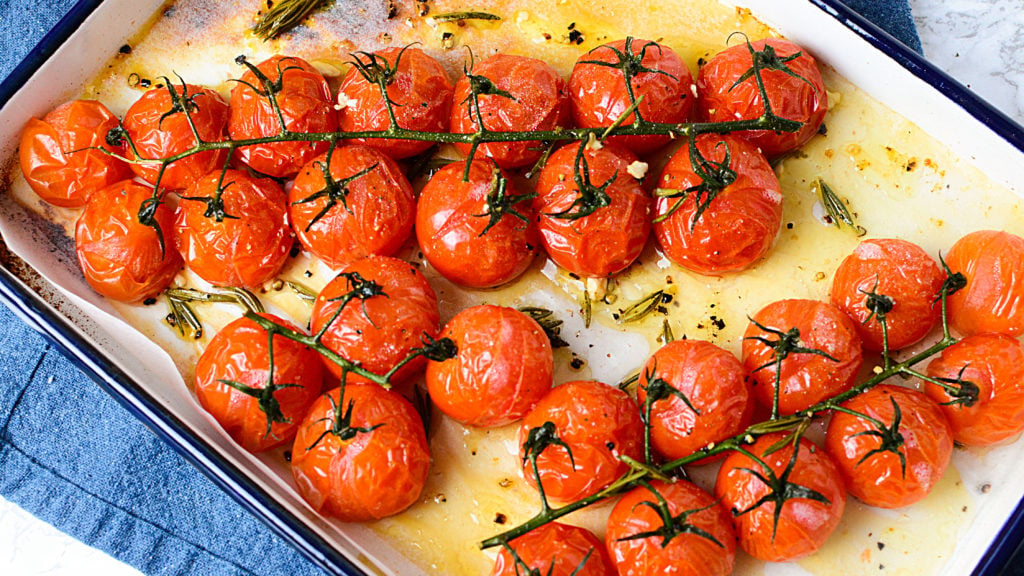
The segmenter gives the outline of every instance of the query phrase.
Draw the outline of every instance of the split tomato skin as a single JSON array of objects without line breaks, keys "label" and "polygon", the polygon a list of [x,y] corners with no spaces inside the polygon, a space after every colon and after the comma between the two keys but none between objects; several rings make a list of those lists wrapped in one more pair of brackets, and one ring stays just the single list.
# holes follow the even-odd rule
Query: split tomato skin
[{"label": "split tomato skin", "polygon": [[[316,400],[298,429],[292,451],[291,467],[298,490],[307,503],[320,514],[346,522],[371,521],[397,514],[418,501],[426,481],[430,463],[430,452],[422,421],[412,404],[398,393],[386,390],[376,384],[350,382],[345,386],[344,398],[340,398],[340,387],[328,392]],[[335,406],[341,406],[343,415],[351,405],[350,437],[342,438],[330,432],[336,418]]]},{"label": "split tomato skin", "polygon": [[488,198],[497,182],[496,177],[504,174],[488,160],[475,160],[470,165],[468,182],[463,182],[463,163],[453,163],[439,170],[425,185],[417,202],[415,230],[419,245],[429,263],[448,280],[469,288],[489,288],[508,283],[526,271],[536,256],[541,242],[533,210],[529,201],[515,201],[519,195],[512,180],[507,181],[505,194],[514,204],[510,207],[524,219],[505,211],[492,227]]},{"label": "split tomato skin", "polygon": [[[287,259],[293,243],[293,236],[288,220],[285,193],[275,182],[266,178],[253,178],[243,171],[229,170],[224,173],[222,181],[220,171],[211,172],[184,192],[178,206],[174,226],[177,249],[192,271],[206,281],[216,286],[231,286],[257,288],[277,275]],[[224,217],[218,222],[215,215],[206,215],[210,202],[217,194],[219,182],[221,186]]]},{"label": "split tomato skin", "polygon": [[[259,324],[246,318],[239,318],[221,329],[210,341],[198,360],[195,377],[195,393],[202,407],[212,415],[231,438],[249,452],[260,452],[291,442],[301,421],[322,390],[323,368],[316,351],[277,334],[273,341],[273,385],[284,386],[273,393],[285,422],[275,422],[267,429],[268,415],[260,407],[257,399],[224,383],[227,379],[255,389],[266,389],[270,375],[270,351],[268,334]],[[264,318],[297,331],[297,327],[283,319],[269,314],[262,314]]]},{"label": "split tomato skin", "polygon": [[[321,133],[337,131],[338,121],[330,89],[325,78],[305,60],[291,56],[274,55],[256,66],[271,82],[281,87],[274,94],[287,130],[298,133]],[[266,88],[254,72],[248,69],[232,89],[228,130],[232,139],[239,140],[259,138],[277,135],[281,129],[277,113],[268,96],[261,94]],[[307,162],[327,151],[329,142],[309,142],[295,141],[260,144],[242,147],[236,153],[238,160],[258,172],[277,178],[288,178],[296,175]]]},{"label": "split tomato skin", "polygon": [[549,522],[511,541],[509,545],[516,553],[522,563],[517,563],[512,554],[504,547],[500,549],[491,576],[525,576],[529,570],[536,570],[545,576],[614,576],[615,572],[608,559],[603,543],[587,529],[557,522]]},{"label": "split tomato skin", "polygon": [[967,280],[967,286],[948,297],[948,309],[950,322],[953,328],[966,336],[986,332],[996,332],[1015,337],[1024,335],[1024,238],[1004,231],[983,230],[970,233],[960,239],[951,247],[945,259],[947,266],[954,272],[961,272]]},{"label": "split tomato skin", "polygon": [[386,155],[375,148],[355,145],[337,147],[331,152],[328,170],[334,184],[344,183],[343,199],[332,197],[323,173],[328,161],[327,154],[314,158],[302,168],[289,192],[288,210],[295,233],[303,247],[335,270],[370,254],[391,255],[399,250],[411,234],[416,210],[416,201],[412,187],[398,165]]},{"label": "split tomato skin", "polygon": [[94,192],[133,176],[127,163],[111,154],[124,156],[123,146],[111,146],[106,140],[107,133],[120,125],[118,120],[101,102],[90,100],[74,100],[61,105],[40,119],[31,118],[22,133],[19,150],[20,167],[27,182],[36,194],[52,205],[69,208],[82,208]]},{"label": "split tomato skin", "polygon": [[137,302],[157,295],[169,285],[182,267],[183,261],[174,248],[173,241],[169,234],[173,227],[173,211],[163,202],[153,212],[153,220],[160,231],[139,222],[139,212],[143,204],[153,198],[152,188],[125,179],[93,193],[76,222],[75,233],[75,248],[80,267],[88,284],[99,294],[120,302]]}]

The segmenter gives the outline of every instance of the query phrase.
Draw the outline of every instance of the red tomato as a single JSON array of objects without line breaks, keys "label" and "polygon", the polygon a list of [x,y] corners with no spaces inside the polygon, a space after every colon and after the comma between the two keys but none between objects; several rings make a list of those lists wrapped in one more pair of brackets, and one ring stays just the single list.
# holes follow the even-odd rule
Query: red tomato
[{"label": "red tomato", "polygon": [[[568,82],[574,121],[579,126],[590,128],[611,126],[630,106],[631,102],[622,69],[594,63],[618,64],[626,60],[635,71],[630,86],[636,100],[642,99],[638,107],[640,115],[645,121],[665,123],[680,123],[688,120],[693,103],[694,81],[689,70],[675,51],[668,47],[648,40],[629,38],[596,47],[578,59]],[[627,137],[614,137],[609,140],[642,155],[669,143],[670,136],[631,136]],[[622,124],[631,126],[635,121],[635,113],[631,113]]]},{"label": "red tomato", "polygon": [[119,126],[119,121],[102,103],[90,100],[75,100],[66,103],[51,111],[42,120],[31,118],[22,133],[19,154],[21,170],[31,188],[44,200],[56,206],[75,208],[84,206],[90,195],[95,191],[131,177],[131,170],[124,161],[94,148],[99,148],[124,156],[123,146],[111,146],[105,139],[110,130]]},{"label": "red tomato", "polygon": [[[569,119],[569,102],[565,83],[555,70],[543,61],[523,56],[496,54],[475,65],[469,73],[475,78],[484,78],[489,86],[486,90],[478,92],[479,114],[486,129],[494,132],[551,130],[558,126],[565,126]],[[532,164],[540,158],[544,145],[539,141],[485,143],[479,146],[475,158],[490,157],[502,168],[508,169]],[[454,133],[472,133],[478,129],[477,111],[471,96],[471,78],[464,75],[456,81],[449,129]],[[459,151],[468,156],[471,150],[469,144],[457,144]]]},{"label": "red tomato", "polygon": [[[154,227],[140,223],[139,212],[152,196],[152,190],[145,186],[126,180],[93,193],[76,223],[75,242],[77,257],[86,280],[92,288],[102,295],[123,302],[136,302],[156,295],[169,285],[182,266],[182,261],[169,236],[173,222],[173,214],[167,205],[161,203],[153,213],[153,221],[160,230],[159,234]],[[160,233],[166,239],[161,242]]]},{"label": "red tomato", "polygon": [[[875,419],[887,429],[882,430],[876,424],[862,417],[839,411],[834,413],[829,424],[824,447],[833,458],[846,482],[846,486],[851,494],[868,505],[884,508],[901,508],[921,500],[934,488],[947,468],[953,448],[953,437],[951,428],[938,404],[919,391],[891,385],[879,385],[842,404],[844,408]],[[900,417],[896,426],[896,412],[893,402],[899,407]]]},{"label": "red tomato", "polygon": [[[200,403],[236,442],[250,452],[260,452],[292,441],[300,422],[321,391],[323,370],[318,353],[278,334],[273,341],[273,389],[267,393],[271,356],[268,334],[260,325],[246,318],[239,318],[226,326],[213,337],[198,360],[195,375],[195,393]],[[276,316],[264,314],[265,318],[295,330],[296,326]],[[247,387],[240,390],[225,381]]]},{"label": "red tomato", "polygon": [[908,347],[925,337],[941,316],[941,307],[937,303],[937,297],[946,275],[925,251],[915,244],[900,239],[876,239],[863,241],[839,266],[834,276],[831,291],[831,302],[854,320],[865,348],[876,351],[883,350],[882,326],[876,313],[867,307],[868,294],[884,295],[890,299],[892,307],[885,315],[890,351]]},{"label": "red tomato", "polygon": [[[557,150],[550,157],[538,177],[533,205],[537,213],[542,240],[549,256],[560,266],[573,273],[587,277],[607,277],[625,269],[639,256],[650,233],[651,200],[642,188],[641,181],[629,174],[627,168],[638,159],[630,152],[611,144],[597,149],[589,147],[579,155],[580,144],[572,143]],[[591,213],[581,216],[579,201],[588,197],[596,200],[606,197]]]},{"label": "red tomato", "polygon": [[[673,197],[658,197],[655,208],[656,218],[665,218],[654,223],[654,235],[667,258],[683,267],[702,274],[714,274],[745,269],[762,258],[771,247],[781,227],[782,217],[782,196],[779,182],[769,163],[756,147],[734,136],[702,135],[697,137],[697,149],[706,160],[723,165],[727,156],[730,162],[719,170],[709,165],[701,170],[711,172],[709,180],[719,178],[728,185],[718,190],[698,188],[706,183],[694,170],[688,146],[683,146],[671,158],[665,167],[658,183],[659,190],[691,191],[685,200]],[[705,207],[697,218],[701,206]]]},{"label": "red tomato", "polygon": [[531,452],[536,453],[536,448],[529,445],[532,430],[546,428],[549,422],[558,441],[546,446],[536,458],[541,481],[547,497],[559,501],[569,502],[594,494],[628,471],[629,467],[616,457],[621,454],[639,460],[643,459],[643,425],[635,402],[624,391],[595,381],[573,381],[553,388],[524,418],[520,427],[519,442],[523,473],[531,484],[535,485],[536,481],[529,458]]},{"label": "red tomato", "polygon": [[[462,180],[464,165],[460,163],[451,164],[438,171],[422,189],[416,208],[416,234],[424,256],[437,271],[450,281],[472,288],[488,288],[507,283],[525,272],[535,257],[540,241],[533,210],[527,196],[518,194],[512,181],[489,161],[477,160],[471,163],[468,182]],[[499,178],[505,178],[504,189],[499,188]]]},{"label": "red tomato", "polygon": [[396,163],[377,149],[361,146],[341,146],[332,151],[329,165],[330,185],[325,180],[327,156],[323,155],[310,161],[298,175],[289,193],[289,212],[294,229],[303,247],[336,270],[355,260],[371,254],[391,255],[402,246],[412,231],[416,202],[411,185]]},{"label": "red tomato", "polygon": [[[413,348],[421,347],[423,337],[435,338],[438,334],[440,317],[435,293],[423,275],[411,264],[392,257],[371,255],[350,264],[320,292],[314,304],[311,320],[313,334],[324,331],[322,343],[343,357],[376,374],[384,375],[408,355]],[[392,384],[402,384],[423,368],[426,359],[419,357],[401,367],[392,379]],[[352,297],[337,314],[341,298],[355,289],[365,288],[375,283],[383,293],[363,299]],[[334,375],[340,377],[342,368],[324,359]],[[348,382],[364,381],[361,377],[349,374]],[[353,274],[363,281],[357,286],[351,280]]]},{"label": "red tomato", "polygon": [[961,273],[967,278],[967,287],[953,294],[948,300],[948,311],[952,326],[961,333],[969,335],[985,332],[997,332],[1016,337],[1024,334],[1024,238],[1010,233],[998,231],[978,231],[966,235],[954,244],[945,258],[946,263],[952,271]]},{"label": "red tomato", "polygon": [[654,449],[667,459],[672,460],[687,456],[699,449],[740,433],[749,425],[753,409],[753,399],[746,381],[747,374],[739,360],[730,353],[708,342],[696,340],[677,340],[665,345],[650,357],[642,370],[637,390],[638,402],[643,412],[649,394],[654,394],[650,413],[651,439]]},{"label": "red tomato", "polygon": [[[372,54],[358,53],[352,56],[364,67],[386,68],[392,72],[387,91],[398,126],[409,130],[443,132],[447,130],[453,87],[443,67],[435,60],[418,48],[388,48]],[[369,82],[354,65],[345,76],[340,86],[338,100],[344,108],[340,114],[340,128],[345,131],[376,131],[389,129],[390,121],[384,99],[377,84]],[[361,138],[352,141],[378,148],[397,159],[413,156],[429,149],[434,143],[426,141]]]},{"label": "red tomato", "polygon": [[736,45],[714,55],[699,72],[697,80],[698,98],[697,109],[702,121],[721,122],[759,118],[764,112],[764,103],[753,75],[737,82],[753,68],[751,48],[768,64],[786,68],[797,76],[790,75],[786,71],[768,67],[762,68],[761,74],[771,108],[776,116],[803,123],[796,132],[787,132],[760,130],[736,133],[756,144],[770,159],[799,147],[806,142],[819,130],[828,108],[827,94],[816,61],[807,51],[788,41],[774,38]]},{"label": "red tomato", "polygon": [[511,541],[509,545],[515,552],[518,560],[504,547],[500,550],[491,576],[525,576],[536,573],[545,576],[614,576],[615,572],[608,560],[603,544],[594,534],[583,528],[551,521]]},{"label": "red tomato", "polygon": [[[334,108],[330,89],[324,77],[306,61],[296,57],[276,55],[256,66],[271,83],[281,86],[273,95],[288,130],[297,133],[319,133],[336,131],[338,126],[337,114]],[[252,70],[248,70],[232,90],[228,128],[232,139],[241,140],[277,135],[281,129],[277,113],[266,93],[266,87]],[[254,145],[237,149],[238,159],[256,171],[278,178],[293,177],[308,162],[328,149],[330,143],[293,141]]]},{"label": "red tomato", "polygon": [[[716,479],[715,495],[732,514],[735,528],[742,549],[757,559],[774,562],[793,561],[818,551],[839,524],[846,502],[846,494],[840,474],[829,455],[806,439],[800,440],[796,458],[792,463],[794,451],[792,442],[766,456],[766,451],[785,437],[783,433],[764,435],[746,449],[761,460],[770,469],[770,473],[758,462],[739,452],[732,452],[724,461]],[[793,497],[783,500],[787,485],[812,491],[818,497]],[[781,507],[776,525],[775,512],[777,506]]]},{"label": "red tomato", "polygon": [[[184,193],[178,207],[175,222],[175,239],[178,250],[192,271],[214,286],[234,286],[255,288],[274,278],[285,263],[294,240],[287,219],[286,197],[280,187],[270,179],[249,177],[246,172],[229,170],[224,173],[222,183],[220,171],[213,172],[197,182]],[[217,215],[209,212],[217,210],[216,196],[219,182],[223,192],[220,198],[222,214],[219,222]]]},{"label": "red tomato", "polygon": [[1018,340],[1002,334],[987,333],[970,336],[946,349],[928,365],[926,373],[931,378],[954,380],[960,378],[977,387],[977,398],[972,404],[957,402],[953,394],[932,383],[926,383],[925,392],[934,400],[939,402],[952,427],[954,438],[960,443],[973,446],[982,446],[1001,443],[1014,437],[1024,430],[1024,348]]},{"label": "red tomato", "polygon": [[[610,554],[620,576],[661,576],[665,574],[676,574],[682,576],[726,576],[732,573],[736,547],[736,538],[729,515],[710,495],[686,480],[677,480],[671,484],[653,480],[649,487],[638,487],[624,495],[614,507],[609,518],[605,541]],[[668,527],[658,512],[665,511],[675,520]]]},{"label": "red tomato", "polygon": [[400,395],[370,383],[347,383],[343,399],[339,397],[340,388],[329,391],[316,401],[299,427],[293,447],[291,465],[296,484],[301,495],[317,512],[346,522],[375,520],[399,513],[417,501],[426,481],[430,460],[429,449],[422,421],[412,404]]},{"label": "red tomato", "polygon": [[[742,347],[742,358],[744,366],[755,380],[753,389],[756,400],[763,406],[772,407],[779,363],[774,349],[755,338],[765,338],[772,342],[782,341],[791,345],[785,358],[781,360],[779,411],[781,415],[789,415],[846,390],[852,385],[862,363],[861,343],[854,323],[836,307],[826,303],[810,300],[791,299],[774,302],[759,311],[745,332]],[[815,350],[828,354],[830,358],[806,350]],[[774,332],[761,329],[754,322],[758,323]]]},{"label": "red tomato", "polygon": [[450,338],[455,342],[458,353],[456,357],[440,362],[428,361],[426,372],[426,381],[431,399],[443,413],[466,425],[482,427],[502,426],[519,420],[551,389],[553,369],[552,347],[544,329],[530,317],[514,309],[489,305],[482,305],[465,309],[456,315],[443,329],[441,336]]},{"label": "red tomato", "polygon": [[[220,96],[212,90],[192,85],[174,85],[169,85],[149,90],[129,108],[124,117],[123,125],[140,157],[146,159],[164,159],[188,150],[197,143],[188,120],[189,115],[200,138],[205,142],[222,141],[228,117],[228,106]],[[224,167],[227,154],[225,148],[193,154],[170,163],[164,171],[160,181],[162,187],[178,190],[187,188],[210,172]],[[136,175],[155,185],[161,166],[156,163],[137,163],[130,166]],[[136,159],[129,144],[126,149],[129,159]]]}]

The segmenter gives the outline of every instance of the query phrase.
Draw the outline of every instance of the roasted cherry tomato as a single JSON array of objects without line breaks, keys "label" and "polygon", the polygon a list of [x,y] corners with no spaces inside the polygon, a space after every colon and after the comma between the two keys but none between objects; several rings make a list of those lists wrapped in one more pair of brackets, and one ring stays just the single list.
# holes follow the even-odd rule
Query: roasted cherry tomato
[{"label": "roasted cherry tomato", "polygon": [[[324,77],[306,61],[296,57],[276,55],[258,64],[257,68],[271,87],[270,89],[250,68],[232,90],[228,128],[231,138],[237,140],[259,138],[276,135],[281,129],[277,113],[268,94],[272,93],[288,131],[299,133],[323,133],[337,130],[338,122],[329,87]],[[313,142],[293,141],[253,145],[240,148],[237,152],[237,158],[256,171],[278,178],[291,177],[297,174],[307,162],[324,153],[329,147],[329,142]]]},{"label": "roasted cherry tomato", "polygon": [[[124,117],[123,126],[132,142],[125,147],[129,158],[136,159],[131,145],[142,159],[164,159],[183,152],[197,144],[189,122],[190,117],[198,135],[204,142],[221,141],[223,137],[228,118],[228,106],[214,90],[186,84],[175,85],[165,79],[166,85],[149,90],[129,108]],[[227,154],[225,148],[193,154],[170,163],[160,178],[160,187],[177,190],[187,188],[213,170],[224,167]],[[135,174],[154,185],[160,172],[159,163],[135,163],[130,165]]]},{"label": "roasted cherry tomato", "polygon": [[[447,131],[453,88],[443,66],[418,48],[401,48],[388,48],[372,54],[358,53],[353,55],[355,64],[344,77],[339,90],[338,100],[343,109],[340,114],[340,128],[345,131],[378,131],[390,128],[390,120],[384,98],[376,81],[366,78],[385,78],[388,97],[393,104],[392,109],[398,126],[409,130],[442,132]],[[393,158],[400,159],[422,153],[432,146],[432,142],[425,141],[366,138],[353,141],[381,149]]]},{"label": "roasted cherry tomato", "polygon": [[921,392],[897,386],[879,385],[842,404],[842,409],[834,413],[829,424],[824,446],[837,465],[851,494],[868,505],[884,508],[902,508],[923,499],[939,481],[947,468],[953,450],[953,436],[951,428],[938,404]]},{"label": "roasted cherry tomato", "polygon": [[759,130],[735,133],[749,140],[761,149],[766,156],[772,158],[797,148],[809,140],[820,128],[828,107],[828,99],[819,69],[813,57],[804,49],[788,41],[774,38],[735,45],[715,55],[701,68],[697,80],[698,99],[697,106],[699,116],[703,121],[716,122],[756,119],[764,113],[764,103],[753,72],[753,52],[761,65],[761,75],[771,109],[776,116],[802,123],[801,127],[794,132]]},{"label": "roasted cherry tomato", "polygon": [[440,362],[428,361],[426,372],[426,381],[431,400],[445,414],[466,425],[482,427],[500,426],[519,420],[551,389],[553,369],[552,347],[543,327],[527,315],[514,309],[489,305],[482,305],[465,309],[456,315],[441,332],[441,337],[452,338],[458,351],[457,356]]},{"label": "roasted cherry tomato", "polygon": [[831,302],[854,320],[865,349],[883,351],[883,334],[880,319],[885,317],[889,350],[898,350],[909,346],[923,339],[939,319],[941,312],[937,297],[946,275],[925,251],[915,244],[900,239],[875,239],[863,241],[840,265],[834,275],[831,290]]},{"label": "roasted cherry tomato", "polygon": [[1024,349],[1019,340],[998,333],[983,333],[967,337],[946,349],[928,365],[926,375],[948,384],[948,390],[933,383],[926,383],[925,392],[934,400],[939,402],[953,430],[954,439],[962,444],[976,446],[997,444],[1013,438],[1024,430]]},{"label": "roasted cherry tomato", "polygon": [[723,462],[716,480],[715,495],[730,512],[742,549],[755,558],[773,562],[793,561],[811,554],[821,547],[839,524],[846,502],[846,492],[839,472],[828,454],[806,439],[801,439],[795,458],[793,442],[789,441],[781,448],[767,455],[768,449],[784,440],[784,433],[761,436],[754,444],[743,448],[760,460],[754,459],[740,452],[732,452]]},{"label": "roasted cherry tomato", "polygon": [[518,194],[512,181],[489,160],[476,160],[471,163],[468,182],[463,182],[464,163],[453,163],[439,170],[422,189],[416,208],[416,234],[421,248],[428,262],[449,281],[473,288],[487,288],[507,283],[522,274],[532,262],[540,244],[540,237],[528,195]]},{"label": "roasted cherry tomato", "polygon": [[967,280],[967,286],[948,298],[948,307],[951,324],[957,330],[966,335],[988,332],[997,332],[1016,337],[1024,334],[1024,238],[1010,233],[998,231],[976,231],[965,236],[955,243],[944,260],[952,272],[961,272]]},{"label": "roasted cherry tomato", "polygon": [[677,340],[665,345],[650,357],[641,372],[637,393],[641,411],[646,411],[649,399],[650,411],[651,441],[656,451],[667,459],[672,460],[687,456],[701,448],[742,432],[750,422],[754,404],[752,395],[746,380],[747,374],[739,360],[729,352],[710,343],[698,340]]},{"label": "roasted cherry tomato", "polygon": [[[607,548],[620,576],[661,576],[667,574],[676,574],[680,576],[726,576],[732,573],[736,547],[736,537],[728,513],[707,493],[686,480],[677,480],[672,483],[653,481],[647,486],[640,486],[625,494],[614,507],[609,517],[605,540]],[[664,517],[671,517],[673,521],[667,524]]]},{"label": "roasted cherry tomato", "polygon": [[525,417],[520,427],[519,442],[523,473],[532,485],[537,484],[530,458],[536,455],[537,468],[546,496],[555,500],[569,502],[594,494],[628,471],[628,465],[618,459],[619,454],[643,460],[643,424],[635,402],[623,391],[596,381],[573,381],[553,388]]},{"label": "roasted cherry tomato", "polygon": [[140,222],[140,212],[145,204],[151,201],[153,190],[145,186],[126,180],[94,192],[77,222],[75,232],[75,244],[78,260],[86,280],[93,289],[104,296],[123,302],[136,302],[156,295],[169,285],[182,266],[182,259],[175,250],[170,233],[173,223],[173,212],[164,204],[160,203],[152,214],[152,226]]},{"label": "roasted cherry tomato", "polygon": [[[197,362],[195,374],[195,393],[200,403],[236,442],[250,452],[259,452],[290,442],[294,437],[298,426],[321,391],[324,370],[317,353],[311,349],[279,335],[275,336],[271,350],[267,331],[254,321],[241,317],[221,329],[210,341]],[[278,317],[264,313],[265,318],[296,331],[297,327]]]},{"label": "roasted cherry tomato", "polygon": [[[590,128],[610,126],[629,109],[633,101],[630,96],[640,101],[638,109],[640,115],[645,121],[665,123],[680,123],[688,120],[693,103],[694,83],[691,73],[678,55],[670,48],[652,41],[635,38],[628,38],[599,46],[578,58],[568,83],[574,121],[579,126]],[[642,155],[669,143],[670,136],[641,136],[614,137],[609,140]],[[635,122],[636,113],[631,113],[621,124],[630,125]],[[631,71],[632,79],[628,88],[623,69]]]},{"label": "roasted cherry tomato", "polygon": [[331,390],[316,401],[299,427],[293,447],[291,465],[296,484],[301,495],[317,512],[346,522],[374,520],[400,513],[418,500],[426,481],[430,462],[430,453],[422,420],[411,403],[400,395],[372,383],[350,383],[345,386],[343,398],[339,398],[340,389]]},{"label": "roasted cherry tomato", "polygon": [[[315,300],[311,318],[313,334],[323,333],[322,343],[345,358],[378,375],[384,375],[410,354],[413,349],[422,346],[424,338],[437,338],[440,318],[435,294],[424,276],[411,264],[392,257],[372,255],[352,263],[327,284]],[[401,367],[392,378],[392,384],[401,384],[424,367],[425,358],[419,356]],[[332,373],[340,377],[342,368],[324,359]],[[362,381],[361,377],[349,373],[347,382]]]},{"label": "roasted cherry tomato", "polygon": [[[477,64],[456,82],[449,129],[454,133],[472,133],[478,129],[478,113],[485,129],[496,132],[549,130],[568,124],[570,111],[566,85],[556,71],[543,61],[523,56],[496,54]],[[544,145],[539,141],[485,143],[478,147],[475,158],[490,157],[502,168],[507,169],[532,164],[540,158]],[[457,144],[457,148],[467,156],[471,151],[470,144]],[[471,88],[475,84],[477,88],[479,111],[471,94]]]},{"label": "roasted cherry tomato", "polygon": [[243,171],[229,170],[222,174],[216,171],[199,180],[182,195],[175,219],[175,238],[178,250],[192,271],[211,284],[218,286],[258,287],[275,277],[285,263],[293,243],[293,237],[288,222],[285,194],[275,182],[266,178],[253,178]]},{"label": "roasted cherry tomato", "polygon": [[554,151],[539,175],[533,205],[538,214],[539,229],[547,253],[555,263],[573,273],[587,277],[607,277],[625,269],[639,256],[650,233],[651,200],[641,187],[641,181],[630,174],[629,167],[638,160],[631,152],[610,144],[598,148],[572,143]]},{"label": "roasted cherry tomato", "polygon": [[[657,184],[654,233],[661,249],[669,259],[683,267],[702,274],[715,274],[745,269],[762,258],[771,247],[781,227],[782,217],[782,195],[778,179],[766,159],[756,147],[734,136],[702,135],[696,138],[696,153],[685,145],[673,155],[665,167]],[[706,179],[699,176],[700,172],[706,173]],[[726,185],[718,188],[716,181]]]},{"label": "roasted cherry tomato", "polygon": [[506,548],[500,550],[491,576],[525,576],[535,574],[546,576],[614,576],[615,572],[610,563],[601,541],[590,531],[579,527],[551,521],[513,540],[509,544],[515,555]]},{"label": "roasted cherry tomato", "polygon": [[777,376],[781,384],[779,395],[779,413],[783,415],[791,414],[848,389],[859,371],[862,361],[861,343],[854,322],[833,305],[811,300],[792,299],[773,302],[756,313],[745,332],[742,347],[743,364],[755,381],[753,389],[755,398],[762,406],[772,407]]},{"label": "roasted cherry tomato", "polygon": [[92,193],[100,189],[131,177],[132,173],[126,162],[99,149],[124,156],[123,145],[111,146],[106,140],[107,133],[120,125],[118,119],[100,102],[89,100],[75,100],[66,103],[51,111],[42,120],[31,118],[22,133],[19,154],[21,170],[30,187],[44,200],[56,206],[75,208],[84,206]]},{"label": "roasted cherry tomato", "polygon": [[395,162],[377,149],[364,146],[340,146],[330,153],[329,169],[326,154],[309,162],[298,175],[289,193],[289,212],[294,229],[303,247],[334,269],[339,269],[353,261],[371,254],[391,255],[399,249],[411,233],[416,209],[416,202],[411,185]]}]

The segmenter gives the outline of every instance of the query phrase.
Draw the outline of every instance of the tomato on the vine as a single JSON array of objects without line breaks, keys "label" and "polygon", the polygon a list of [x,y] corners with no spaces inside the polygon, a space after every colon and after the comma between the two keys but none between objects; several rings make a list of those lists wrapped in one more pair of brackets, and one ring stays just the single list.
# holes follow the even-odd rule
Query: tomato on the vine
[{"label": "tomato on the vine", "polygon": [[[275,55],[255,66],[271,85],[270,89],[251,69],[245,72],[232,90],[228,128],[231,138],[236,140],[260,138],[276,135],[281,131],[278,109],[288,131],[299,133],[319,133],[336,131],[338,126],[337,114],[333,106],[331,91],[324,77],[305,60],[291,56]],[[236,153],[239,160],[258,172],[277,178],[292,177],[308,162],[328,149],[329,142],[286,141],[240,147]],[[271,92],[277,109],[271,103]]]},{"label": "tomato on the vine", "polygon": [[313,159],[299,172],[289,193],[289,212],[296,235],[303,247],[335,270],[353,261],[371,254],[391,255],[400,248],[411,233],[416,207],[413,189],[398,165],[381,151],[365,146],[339,146],[330,153],[329,167],[326,154]]},{"label": "tomato on the vine", "polygon": [[228,170],[223,173],[216,171],[199,180],[181,195],[175,221],[175,240],[178,250],[191,270],[206,281],[216,286],[258,287],[275,277],[285,263],[293,243],[293,235],[288,224],[286,198],[280,186],[268,178],[254,178],[242,171]]},{"label": "tomato on the vine", "polygon": [[430,264],[448,280],[472,288],[488,288],[507,283],[525,272],[537,254],[540,240],[529,195],[518,193],[513,182],[489,160],[475,160],[470,164],[468,181],[463,181],[464,163],[453,163],[439,170],[422,189],[416,207],[416,235],[424,255]]},{"label": "tomato on the vine", "polygon": [[1024,334],[1024,238],[1007,232],[986,230],[967,234],[955,243],[944,260],[952,272],[960,272],[967,280],[967,286],[951,295],[948,300],[949,317],[952,326],[961,333],[968,335],[986,332],[997,332],[1016,337]]},{"label": "tomato on the vine", "polygon": [[75,208],[84,206],[91,195],[96,191],[131,177],[132,173],[127,163],[112,154],[124,156],[123,145],[112,146],[106,139],[108,132],[119,126],[119,121],[101,102],[89,100],[74,100],[55,108],[42,119],[31,118],[22,133],[19,150],[19,156],[21,171],[30,187],[44,200],[56,206]]},{"label": "tomato on the vine", "polygon": [[615,572],[609,561],[602,542],[587,529],[557,522],[549,522],[509,542],[508,548],[500,548],[491,576],[525,576],[535,574],[546,576],[613,576]]},{"label": "tomato on the vine", "polygon": [[422,420],[411,403],[399,394],[371,383],[350,383],[344,387],[344,397],[340,398],[340,387],[328,392],[315,402],[298,428],[292,451],[291,468],[300,494],[317,512],[346,522],[376,520],[399,513],[418,501],[426,481],[430,462],[430,452]]},{"label": "tomato on the vine", "polygon": [[[263,451],[291,441],[300,422],[322,389],[323,368],[317,353],[308,347],[276,334],[271,349],[267,330],[248,318],[239,318],[225,326],[212,338],[200,357],[195,369],[195,394],[201,405],[237,443],[250,452]],[[273,315],[263,314],[264,318],[294,330],[299,330],[289,322]]]},{"label": "tomato on the vine", "polygon": [[140,212],[147,203],[152,201],[153,190],[145,186],[128,180],[124,180],[93,193],[77,221],[75,231],[75,248],[79,264],[86,280],[93,289],[104,296],[123,302],[136,302],[156,295],[169,285],[182,266],[182,259],[175,250],[171,236],[173,213],[169,207],[161,202],[152,213],[152,221],[146,224],[140,222]]},{"label": "tomato on the vine", "polygon": [[681,147],[670,159],[663,170],[656,189],[654,235],[661,249],[670,260],[687,269],[703,274],[715,274],[745,269],[761,259],[771,247],[781,227],[782,219],[782,193],[777,177],[762,153],[750,143],[731,135],[709,135],[697,136],[695,154],[688,145]]}]

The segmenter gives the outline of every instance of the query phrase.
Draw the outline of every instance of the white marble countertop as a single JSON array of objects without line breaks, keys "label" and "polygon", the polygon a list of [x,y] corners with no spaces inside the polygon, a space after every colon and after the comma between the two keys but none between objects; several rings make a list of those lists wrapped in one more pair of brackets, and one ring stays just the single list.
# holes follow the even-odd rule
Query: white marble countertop
[{"label": "white marble countertop", "polygon": [[[925,53],[929,59],[1017,121],[1024,124],[1024,3],[1020,0],[910,0]],[[0,497],[0,574],[11,576],[31,576],[77,574],[104,574],[110,576],[139,575],[137,571],[64,535]]]}]

